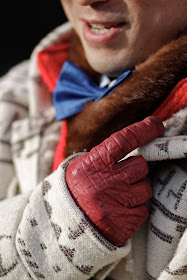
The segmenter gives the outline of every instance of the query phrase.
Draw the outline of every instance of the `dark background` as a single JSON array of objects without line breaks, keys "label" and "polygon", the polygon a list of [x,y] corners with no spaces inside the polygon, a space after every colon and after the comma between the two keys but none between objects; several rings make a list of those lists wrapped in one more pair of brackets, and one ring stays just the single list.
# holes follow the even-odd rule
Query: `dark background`
[{"label": "dark background", "polygon": [[64,13],[61,5],[60,0],[32,0],[26,1],[20,0],[16,1],[4,0],[6,1],[1,1],[0,8],[0,76],[6,73],[11,67],[24,60],[29,58],[34,48],[46,34],[53,30],[57,26],[61,24],[67,20]]}]

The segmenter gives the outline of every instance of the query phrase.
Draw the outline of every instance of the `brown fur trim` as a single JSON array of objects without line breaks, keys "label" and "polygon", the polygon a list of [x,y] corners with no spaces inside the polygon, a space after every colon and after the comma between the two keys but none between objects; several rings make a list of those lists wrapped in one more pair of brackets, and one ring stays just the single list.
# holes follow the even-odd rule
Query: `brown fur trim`
[{"label": "brown fur trim", "polygon": [[[186,77],[187,69],[187,36],[183,35],[178,39],[169,43],[152,55],[143,63],[135,67],[136,71],[131,78],[123,83],[109,95],[97,102],[90,102],[86,104],[84,110],[80,113],[68,119],[68,131],[66,152],[65,157],[69,156],[74,152],[79,152],[85,150],[89,151],[94,146],[102,142],[102,141],[113,133],[133,123],[141,120],[154,112],[154,111],[180,80]],[[72,52],[74,49],[75,55],[73,55],[71,51],[70,60],[84,69],[94,77],[93,71],[88,64],[84,56],[84,52],[78,39],[76,37],[76,44],[72,45]],[[99,74],[95,73],[96,80]],[[81,54],[81,62],[80,59],[80,52]]]}]

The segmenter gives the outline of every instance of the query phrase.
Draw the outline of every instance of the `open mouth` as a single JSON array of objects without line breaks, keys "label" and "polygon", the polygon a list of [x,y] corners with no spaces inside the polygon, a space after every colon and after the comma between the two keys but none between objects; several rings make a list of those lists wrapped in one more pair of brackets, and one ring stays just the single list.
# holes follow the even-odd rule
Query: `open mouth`
[{"label": "open mouth", "polygon": [[113,23],[106,24],[98,23],[88,23],[89,27],[90,27],[91,31],[97,34],[105,34],[111,31],[112,29],[121,27],[125,25],[125,23],[115,23],[117,24]]},{"label": "open mouth", "polygon": [[84,20],[86,19],[81,19],[83,22],[83,35],[85,40],[89,43],[99,45],[107,44],[111,44],[115,39],[116,38],[126,30],[128,26],[128,22],[100,22],[96,20],[94,21]]}]

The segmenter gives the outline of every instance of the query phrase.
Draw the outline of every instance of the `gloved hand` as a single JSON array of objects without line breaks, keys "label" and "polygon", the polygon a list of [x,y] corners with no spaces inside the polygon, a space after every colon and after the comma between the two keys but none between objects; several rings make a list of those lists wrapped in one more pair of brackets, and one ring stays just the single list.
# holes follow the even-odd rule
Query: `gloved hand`
[{"label": "gloved hand", "polygon": [[143,180],[148,175],[148,167],[146,162],[142,156],[131,157],[123,161],[117,162],[133,150],[152,140],[164,132],[164,128],[161,121],[158,117],[149,117],[142,121],[131,125],[118,132],[113,134],[99,145],[94,147],[91,151],[73,160],[68,166],[66,174],[66,179],[69,189],[77,204],[84,212],[86,216],[90,219],[97,229],[108,241],[117,246],[122,246],[140,227],[147,218],[149,214],[148,209],[145,203],[152,195],[151,188],[147,182]]}]

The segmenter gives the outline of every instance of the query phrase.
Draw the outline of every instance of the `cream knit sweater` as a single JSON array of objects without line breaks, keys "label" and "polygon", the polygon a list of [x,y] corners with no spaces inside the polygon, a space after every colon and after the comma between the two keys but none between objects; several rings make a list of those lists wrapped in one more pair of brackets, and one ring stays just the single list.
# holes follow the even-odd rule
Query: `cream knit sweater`
[{"label": "cream knit sweater", "polygon": [[124,247],[118,248],[108,242],[90,225],[69,194],[65,179],[65,172],[69,161],[74,155],[61,164],[57,171],[49,175],[55,147],[60,135],[61,123],[55,122],[55,114],[51,104],[50,94],[41,79],[37,64],[37,52],[46,47],[71,36],[71,26],[67,24],[58,28],[50,34],[36,47],[29,62],[25,62],[17,66],[0,80],[0,199],[0,278],[8,280],[19,279],[65,279],[69,280],[98,279],[131,280],[144,280],[148,279],[167,280],[187,280],[187,274],[187,167],[186,161],[187,149],[186,123],[187,113],[186,107],[164,123],[167,131],[164,135],[132,153],[133,155],[142,154],[148,162],[156,162],[156,166],[151,169],[150,179],[153,190],[153,198],[150,203],[151,213],[150,218]]}]

